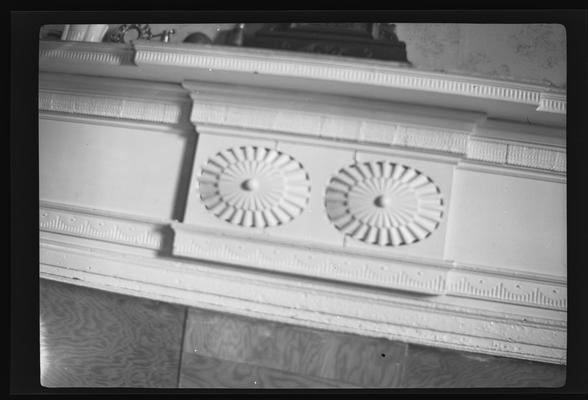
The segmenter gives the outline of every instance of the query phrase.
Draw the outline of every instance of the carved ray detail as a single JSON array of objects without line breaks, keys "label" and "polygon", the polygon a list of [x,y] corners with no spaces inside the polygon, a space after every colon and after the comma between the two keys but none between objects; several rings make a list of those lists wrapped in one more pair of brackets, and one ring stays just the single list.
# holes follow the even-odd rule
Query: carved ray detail
[{"label": "carved ray detail", "polygon": [[439,189],[429,177],[410,167],[387,161],[372,161],[352,165],[341,169],[331,180],[325,192],[325,204],[328,216],[335,226],[343,233],[355,239],[381,246],[399,246],[418,242],[429,236],[437,227],[442,219],[444,210],[442,197]]},{"label": "carved ray detail", "polygon": [[264,228],[283,224],[290,221],[303,212],[310,198],[310,183],[308,174],[300,163],[287,154],[268,148],[252,146],[243,146],[222,151],[211,157],[201,171],[198,181],[201,200],[207,209],[219,218],[233,224],[246,227]]}]

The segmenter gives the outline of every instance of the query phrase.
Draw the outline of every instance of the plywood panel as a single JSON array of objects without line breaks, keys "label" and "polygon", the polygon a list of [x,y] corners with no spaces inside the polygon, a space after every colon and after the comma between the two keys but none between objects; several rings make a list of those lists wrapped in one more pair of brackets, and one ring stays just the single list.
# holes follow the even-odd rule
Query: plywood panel
[{"label": "plywood panel", "polygon": [[177,383],[181,346],[182,331],[185,313],[182,307],[50,281],[40,280],[40,301],[42,385],[48,387],[175,387]]},{"label": "plywood panel", "polygon": [[565,384],[565,367],[521,360],[489,356],[411,345],[409,347],[403,387],[428,388],[520,387],[559,387]]},{"label": "plywood panel", "polygon": [[310,376],[306,376],[284,371],[243,363],[231,362],[209,357],[205,357],[193,354],[184,354],[182,361],[182,368],[179,388],[350,388],[355,386],[341,382]]},{"label": "plywood panel", "polygon": [[393,342],[382,339],[368,338],[354,335],[324,331],[227,315],[217,314],[199,310],[191,309],[187,320],[184,349],[185,352],[240,363],[247,363],[303,375],[307,375],[336,380],[367,387],[397,387],[401,381],[406,344]]}]

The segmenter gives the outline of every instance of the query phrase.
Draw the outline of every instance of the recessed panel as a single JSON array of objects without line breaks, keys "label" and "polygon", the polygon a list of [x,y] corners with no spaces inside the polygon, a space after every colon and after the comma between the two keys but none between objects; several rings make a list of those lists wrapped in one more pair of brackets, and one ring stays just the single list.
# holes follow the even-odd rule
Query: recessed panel
[{"label": "recessed panel", "polygon": [[104,210],[164,219],[173,219],[176,212],[177,202],[181,202],[179,188],[187,147],[191,142],[187,137],[166,132],[161,132],[106,125],[91,124],[39,119],[39,193],[42,200]]},{"label": "recessed panel", "polygon": [[457,170],[455,176],[451,218],[447,249],[447,257],[456,261],[504,269],[522,270],[534,273],[566,276],[566,184],[529,178],[502,175],[479,171]]}]

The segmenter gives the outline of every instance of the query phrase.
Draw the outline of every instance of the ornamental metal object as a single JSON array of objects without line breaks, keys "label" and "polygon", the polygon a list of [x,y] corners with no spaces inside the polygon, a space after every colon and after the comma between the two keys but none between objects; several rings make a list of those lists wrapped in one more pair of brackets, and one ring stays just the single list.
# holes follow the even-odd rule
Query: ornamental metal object
[{"label": "ornamental metal object", "polygon": [[243,46],[277,49],[364,58],[387,60],[408,63],[405,43],[398,40],[395,30],[395,24],[389,23],[279,23],[275,24],[265,24],[258,31],[245,33],[243,40]]},{"label": "ornamental metal object", "polygon": [[150,24],[125,24],[120,26],[117,30],[110,35],[110,39],[112,42],[123,43],[128,43],[133,40],[152,40],[153,38],[160,37],[162,42],[168,43],[172,35],[176,33],[175,29],[165,30],[158,34],[152,34]]}]

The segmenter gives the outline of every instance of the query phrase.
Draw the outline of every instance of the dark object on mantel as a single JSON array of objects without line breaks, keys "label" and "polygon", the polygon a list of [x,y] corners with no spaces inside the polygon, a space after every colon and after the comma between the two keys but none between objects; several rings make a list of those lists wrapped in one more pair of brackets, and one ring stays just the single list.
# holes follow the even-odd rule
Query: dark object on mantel
[{"label": "dark object on mantel", "polygon": [[275,24],[266,24],[253,34],[245,35],[243,41],[243,47],[254,47],[337,55],[351,57],[367,58],[403,62],[408,62],[405,43],[398,40],[395,30],[395,25],[386,23],[279,23]]},{"label": "dark object on mantel", "polygon": [[171,35],[176,33],[175,29],[165,30],[158,34],[154,34],[151,32],[151,28],[149,24],[123,24],[114,32],[110,34],[110,41],[118,43],[128,43],[133,40],[152,40],[153,38],[160,37],[160,41],[166,43],[170,42]]},{"label": "dark object on mantel", "polygon": [[200,32],[196,32],[188,35],[183,41],[184,43],[203,44],[212,44],[212,40],[205,34]]}]

